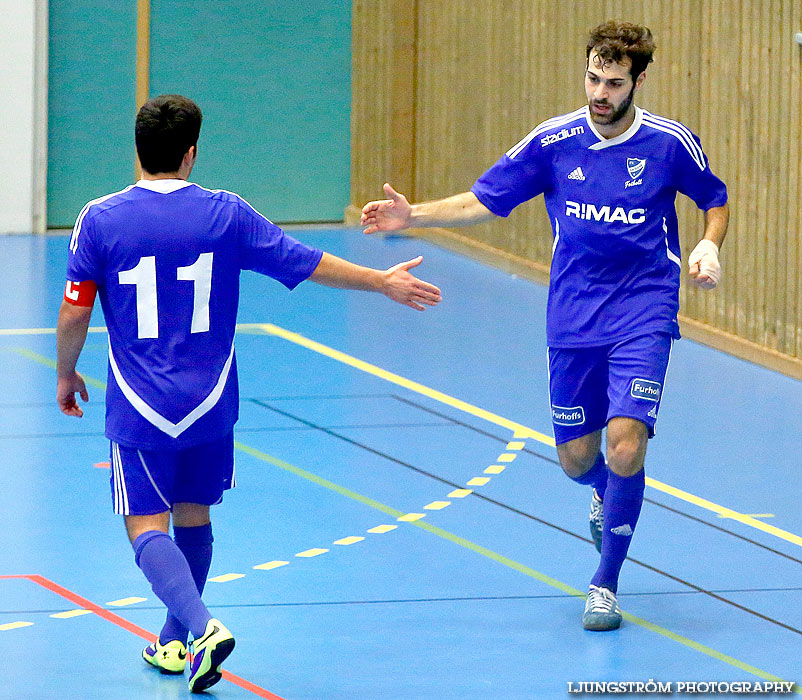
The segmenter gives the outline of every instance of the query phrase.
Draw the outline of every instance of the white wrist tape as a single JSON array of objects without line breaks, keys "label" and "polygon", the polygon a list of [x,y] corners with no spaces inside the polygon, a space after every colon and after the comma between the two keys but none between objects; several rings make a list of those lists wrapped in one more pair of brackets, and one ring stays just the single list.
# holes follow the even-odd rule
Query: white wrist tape
[{"label": "white wrist tape", "polygon": [[690,267],[698,263],[700,274],[704,274],[710,279],[714,286],[720,282],[721,268],[719,261],[719,250],[717,245],[708,239],[702,239],[689,255],[688,263]]}]

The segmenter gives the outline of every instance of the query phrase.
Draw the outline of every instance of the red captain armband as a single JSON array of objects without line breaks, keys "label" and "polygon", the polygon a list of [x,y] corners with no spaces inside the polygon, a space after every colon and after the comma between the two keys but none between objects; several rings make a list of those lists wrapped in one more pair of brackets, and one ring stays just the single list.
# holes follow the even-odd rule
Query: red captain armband
[{"label": "red captain armband", "polygon": [[86,307],[91,307],[93,306],[97,290],[97,286],[95,282],[91,280],[76,282],[67,280],[64,295],[64,301],[75,306]]}]

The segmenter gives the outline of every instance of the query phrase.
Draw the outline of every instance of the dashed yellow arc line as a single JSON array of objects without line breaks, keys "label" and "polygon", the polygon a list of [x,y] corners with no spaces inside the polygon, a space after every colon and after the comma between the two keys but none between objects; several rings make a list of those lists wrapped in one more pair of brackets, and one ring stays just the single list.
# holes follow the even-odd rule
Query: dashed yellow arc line
[{"label": "dashed yellow arc line", "polygon": [[[515,438],[531,438],[551,447],[556,446],[553,438],[533,429],[386,370],[270,323],[237,323],[237,331],[262,333],[280,338],[387,381],[481,419],[512,431]],[[694,505],[743,524],[798,546],[802,547],[802,537],[774,526],[669,485],[647,476],[646,481],[647,486]],[[34,328],[30,329],[0,329],[0,336],[46,335],[55,333],[55,328]],[[46,365],[54,367],[54,361],[24,348],[5,348]],[[90,327],[89,332],[97,333],[106,332],[105,327]],[[100,385],[96,380],[87,380],[88,384]]]},{"label": "dashed yellow arc line", "polygon": [[[307,338],[299,334],[271,324],[240,324],[237,328],[244,331],[251,330],[261,330],[269,335],[273,335],[410,390],[428,397],[486,421],[513,431],[515,436],[531,438],[551,447],[555,446],[554,439],[535,430],[398,375]],[[738,512],[659,481],[650,477],[646,477],[646,484],[659,491],[759,530],[796,545],[802,547],[802,537],[763,522],[753,517]]]},{"label": "dashed yellow arc line", "polygon": [[[584,593],[560,581],[495,552],[454,534],[416,518],[412,524],[467,549],[471,550],[479,554],[573,596],[580,598],[584,597]],[[304,470],[242,443],[235,442],[235,448],[262,461],[267,462],[362,503],[390,515],[394,515],[399,522],[412,514],[405,515],[391,507],[352,491]],[[623,612],[624,618],[634,623],[699,652],[757,676],[769,680],[778,681],[783,680],[758,668],[664,628],[639,617]],[[470,405],[436,391],[432,390],[376,367],[376,370],[402,380],[410,385],[419,386],[430,391],[426,395],[433,398],[437,396],[449,399],[455,403],[445,402],[455,407],[466,406]],[[253,327],[258,327],[262,329],[273,329],[302,338],[306,341],[344,357],[350,357],[290,332],[269,324],[242,324],[244,330],[248,330]],[[19,348],[7,348],[33,360],[38,361],[50,367],[54,364],[51,359],[28,350]],[[542,435],[523,426],[518,426],[524,430],[517,430],[516,437],[533,437],[538,440],[538,435]],[[16,622],[0,626],[0,631],[31,625],[34,623],[22,622]],[[696,499],[718,509],[714,512],[730,513],[741,516],[735,512],[712,503],[703,499]],[[136,603],[139,599],[130,598],[108,603],[118,605]],[[287,562],[272,562],[255,568],[271,568],[285,564]],[[381,526],[372,529],[368,532],[386,532],[381,528],[393,529],[395,526]],[[802,688],[795,684],[794,689],[795,694],[802,694]],[[476,411],[492,417],[494,414],[472,407]],[[101,381],[92,378],[92,383],[98,386],[105,386]],[[355,363],[359,363],[369,367],[373,366],[351,357]],[[506,423],[517,426],[511,421],[495,416]],[[680,493],[684,493],[675,488],[660,484]],[[36,330],[47,331],[47,329],[34,329]],[[461,498],[463,490],[459,490]],[[456,491],[449,495],[457,495]],[[1,328],[0,335],[4,334]],[[470,492],[466,490],[465,496]],[[760,525],[764,524],[756,521]]]},{"label": "dashed yellow arc line", "polygon": [[[585,599],[585,593],[561,581],[512,559],[444,529],[426,522],[420,519],[410,520],[412,526],[420,528],[434,535],[489,559],[567,594],[581,599]],[[293,474],[319,486],[323,487],[355,501],[395,517],[401,522],[406,518],[397,509],[368,497],[276,457],[235,440],[235,448],[254,458]],[[764,679],[779,682],[783,679],[745,662],[637,616],[624,612],[623,617],[630,622],[714,659]],[[793,693],[802,694],[802,689],[795,684]],[[379,531],[378,527],[367,532]]]}]

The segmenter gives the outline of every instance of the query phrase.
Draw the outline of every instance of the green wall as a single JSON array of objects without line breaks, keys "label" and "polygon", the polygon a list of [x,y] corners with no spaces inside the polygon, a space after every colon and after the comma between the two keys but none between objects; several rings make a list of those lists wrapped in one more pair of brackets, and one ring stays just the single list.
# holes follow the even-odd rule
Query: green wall
[{"label": "green wall", "polygon": [[49,227],[72,227],[81,208],[88,200],[120,189],[131,183],[134,171],[133,120],[135,113],[136,27],[136,1],[111,3],[107,0],[51,0],[49,10],[50,38],[49,47],[47,219]]},{"label": "green wall", "polygon": [[[275,222],[339,221],[348,202],[350,187],[350,36],[351,0],[273,0],[263,3],[250,0],[151,0],[151,52],[150,95],[177,92],[195,99],[204,113],[198,162],[191,178],[203,186],[237,191]],[[133,138],[136,2],[82,1],[51,0],[51,81],[49,181],[49,226],[71,226],[80,207],[90,198],[125,187],[133,178]]]}]

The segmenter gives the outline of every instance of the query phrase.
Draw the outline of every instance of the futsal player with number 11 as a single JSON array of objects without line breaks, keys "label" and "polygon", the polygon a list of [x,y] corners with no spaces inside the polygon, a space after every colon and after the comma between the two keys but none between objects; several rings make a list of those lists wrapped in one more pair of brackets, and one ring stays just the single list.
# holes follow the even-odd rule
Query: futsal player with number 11
[{"label": "futsal player with number 11", "polygon": [[[440,289],[416,278],[408,271],[422,262],[420,257],[383,270],[362,267],[293,240],[236,194],[204,188],[187,181],[196,160],[202,113],[194,102],[176,94],[149,100],[136,115],[135,138],[144,178],[120,192],[91,201],[80,212],[69,243],[67,284],[58,322],[57,400],[62,413],[78,417],[84,414],[75,397],[89,398],[76,364],[84,344],[96,293],[100,299],[109,333],[109,366],[106,399],[106,435],[111,441],[111,489],[115,513],[123,515],[137,563],[169,613],[157,640],[143,651],[144,660],[164,673],[184,673],[189,633],[194,638],[194,657],[188,679],[190,691],[201,692],[221,679],[220,665],[234,648],[234,637],[220,621],[212,618],[201,598],[212,556],[211,509],[233,485],[233,428],[238,416],[238,392],[234,340],[241,270],[253,270],[273,278],[291,290],[306,279],[328,286],[378,292],[419,311],[440,301]],[[168,536],[172,516],[173,537]]]}]

